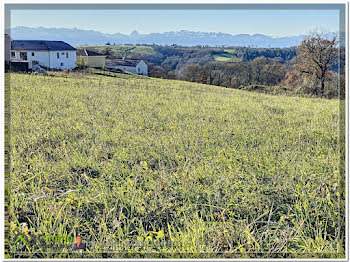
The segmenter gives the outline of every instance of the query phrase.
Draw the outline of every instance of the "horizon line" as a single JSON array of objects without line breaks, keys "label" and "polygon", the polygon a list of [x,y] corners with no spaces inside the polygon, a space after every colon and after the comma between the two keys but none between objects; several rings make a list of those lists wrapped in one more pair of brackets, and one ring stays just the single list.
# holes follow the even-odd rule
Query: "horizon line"
[{"label": "horizon line", "polygon": [[[107,35],[111,35],[120,34],[124,35],[129,36],[134,32],[135,32],[140,35],[159,34],[175,32],[180,32],[184,31],[187,32],[200,33],[204,33],[225,34],[233,36],[242,35],[247,35],[251,36],[258,35],[262,35],[274,38],[295,37],[308,35],[306,34],[286,35],[282,36],[260,33],[240,33],[234,34],[218,31],[217,32],[211,31],[194,31],[185,29],[169,31],[157,32],[141,33],[137,30],[136,29],[130,32],[129,34],[125,33],[117,32],[113,33],[109,33],[97,30],[98,29],[86,29],[74,27],[43,27],[45,26],[31,27],[30,27],[22,25],[21,26],[17,26],[6,29],[4,30],[11,30],[15,28],[19,28],[24,27],[22,28],[37,29],[41,28],[46,29],[65,29],[74,30],[91,31],[96,32]],[[325,33],[336,33],[338,32],[334,32],[328,31]]]}]

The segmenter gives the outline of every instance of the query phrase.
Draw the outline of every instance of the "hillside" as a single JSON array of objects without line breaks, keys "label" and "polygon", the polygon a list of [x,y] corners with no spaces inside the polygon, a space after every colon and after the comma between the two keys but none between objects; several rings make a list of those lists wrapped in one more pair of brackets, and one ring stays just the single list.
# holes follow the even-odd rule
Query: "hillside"
[{"label": "hillside", "polygon": [[111,52],[114,56],[121,57],[126,57],[132,55],[134,55],[141,58],[146,57],[155,53],[155,52],[152,46],[148,46],[120,45],[97,45],[93,46],[81,46],[77,47],[79,48],[83,47],[88,49],[97,51],[98,52],[103,53],[106,48],[110,48]]},{"label": "hillside", "polygon": [[[144,59],[149,62],[160,66],[165,60],[179,59],[183,62],[187,62],[203,64],[203,62],[214,61],[230,62],[251,61],[259,57],[263,56],[267,58],[276,59],[284,63],[296,56],[296,48],[256,48],[238,47],[224,48],[220,47],[198,46],[194,47],[171,45],[173,46],[143,45],[115,45],[85,45],[77,46],[77,48],[84,48],[98,52],[103,53],[108,49],[111,55],[118,57],[126,57]],[[174,64],[174,60],[173,62],[170,64]]]},{"label": "hillside", "polygon": [[[255,257],[344,258],[344,225],[340,215],[344,213],[343,185],[339,176],[339,102],[335,100],[275,96],[180,81],[125,75],[105,76],[57,73],[48,76],[11,74],[11,115],[10,142],[11,174],[10,215],[15,218],[27,217],[31,235],[39,234],[74,237],[81,234],[89,252],[84,253],[84,257],[96,258],[101,257],[230,257],[234,258]],[[42,242],[28,248],[23,247],[31,257],[52,258],[51,254],[45,254]],[[83,256],[65,248],[55,253],[55,258]],[[21,232],[20,222],[13,218],[10,227],[13,234]],[[104,244],[113,246],[113,252],[101,250]],[[130,241],[136,241],[143,245],[130,245]],[[51,243],[50,250],[55,251],[55,243]],[[16,250],[12,242],[11,249]]]}]

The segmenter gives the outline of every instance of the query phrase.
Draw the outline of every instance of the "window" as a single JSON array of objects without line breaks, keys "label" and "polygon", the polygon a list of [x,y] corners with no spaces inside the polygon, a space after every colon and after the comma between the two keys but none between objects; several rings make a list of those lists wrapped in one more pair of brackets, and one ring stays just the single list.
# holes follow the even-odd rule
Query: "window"
[{"label": "window", "polygon": [[20,59],[23,60],[27,60],[27,52],[20,52]]},{"label": "window", "polygon": [[64,66],[64,63],[61,63],[61,66]]},{"label": "window", "polygon": [[59,58],[59,52],[57,52],[57,58]]},{"label": "window", "polygon": [[11,52],[11,57],[15,57],[15,52]]},{"label": "window", "polygon": [[31,56],[35,56],[34,52],[30,53],[33,55]]},{"label": "window", "polygon": [[66,58],[68,58],[68,51],[66,54]]},{"label": "window", "polygon": [[64,52],[62,52],[61,55],[64,55]]}]

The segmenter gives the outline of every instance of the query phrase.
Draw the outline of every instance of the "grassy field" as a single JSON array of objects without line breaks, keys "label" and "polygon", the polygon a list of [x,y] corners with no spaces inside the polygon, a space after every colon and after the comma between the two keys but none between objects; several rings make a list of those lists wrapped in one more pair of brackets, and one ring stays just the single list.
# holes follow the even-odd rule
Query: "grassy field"
[{"label": "grassy field", "polygon": [[[56,73],[49,76],[11,74],[10,183],[10,230],[12,235],[22,232],[31,240],[36,235],[74,237],[80,233],[88,248],[84,253],[74,252],[69,247],[57,248],[57,242],[51,240],[50,244],[38,242],[21,246],[10,241],[11,257],[75,258],[124,257],[223,257],[240,258],[257,257],[344,258],[344,188],[339,175],[339,101],[333,100],[275,96],[179,81],[124,75],[106,76]],[[28,229],[20,225],[27,220]],[[108,251],[101,247],[114,246]]]},{"label": "grassy field", "polygon": [[234,49],[224,49],[224,53],[223,53],[216,55],[213,56],[215,61],[226,62],[237,62],[241,61],[241,59],[237,57],[237,56]]},{"label": "grassy field", "polygon": [[215,61],[226,62],[239,62],[240,60],[240,59],[233,55],[229,53],[220,53],[222,54],[215,55],[213,56]]}]

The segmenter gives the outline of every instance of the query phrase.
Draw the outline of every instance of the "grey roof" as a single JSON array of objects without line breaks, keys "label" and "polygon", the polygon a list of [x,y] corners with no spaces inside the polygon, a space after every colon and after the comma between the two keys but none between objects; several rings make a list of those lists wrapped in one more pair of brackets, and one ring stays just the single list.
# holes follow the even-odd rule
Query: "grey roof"
[{"label": "grey roof", "polygon": [[77,55],[80,56],[105,56],[104,54],[98,53],[97,52],[85,49],[78,49],[77,51]]},{"label": "grey roof", "polygon": [[68,44],[62,41],[56,41],[36,40],[13,40],[11,43],[11,50],[42,50],[55,51],[72,50],[76,50],[75,48]]},{"label": "grey roof", "polygon": [[106,59],[106,65],[109,66],[123,66],[136,67],[139,62],[143,60],[133,59]]}]

